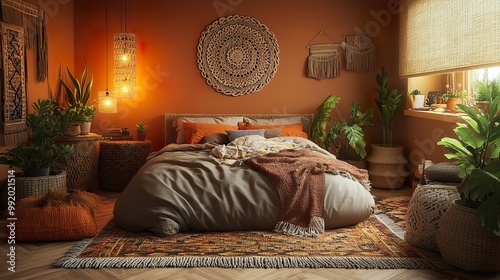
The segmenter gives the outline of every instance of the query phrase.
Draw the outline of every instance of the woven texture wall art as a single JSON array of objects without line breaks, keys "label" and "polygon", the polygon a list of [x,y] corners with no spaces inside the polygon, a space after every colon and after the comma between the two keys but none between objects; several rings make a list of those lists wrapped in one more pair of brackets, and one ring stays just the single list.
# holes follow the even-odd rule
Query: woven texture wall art
[{"label": "woven texture wall art", "polygon": [[309,77],[317,79],[334,78],[340,76],[341,72],[341,65],[340,56],[337,50],[339,45],[337,44],[328,43],[326,44],[314,44],[308,45],[310,55],[309,53],[307,68],[307,73]]},{"label": "woven texture wall art", "polygon": [[376,56],[375,49],[375,45],[373,44],[371,36],[364,34],[349,34],[344,36],[345,42],[345,49],[346,69],[347,71],[362,72],[366,72],[371,70],[374,68]]},{"label": "woven texture wall art", "polygon": [[207,83],[217,91],[226,95],[235,96],[240,96],[261,90],[269,82],[276,72],[279,61],[279,48],[274,34],[263,24],[251,17],[234,15],[220,18],[207,27],[201,34],[197,48],[198,66]]},{"label": "woven texture wall art", "polygon": [[28,135],[26,123],[26,117],[27,111],[26,104],[27,92],[25,72],[25,50],[24,43],[25,41],[23,28],[21,27],[6,23],[0,23],[0,35],[2,59],[0,67],[3,73],[0,84],[2,89],[1,108],[4,110],[0,116],[0,123],[2,123],[0,130],[2,144],[8,145],[21,143],[26,141]]}]

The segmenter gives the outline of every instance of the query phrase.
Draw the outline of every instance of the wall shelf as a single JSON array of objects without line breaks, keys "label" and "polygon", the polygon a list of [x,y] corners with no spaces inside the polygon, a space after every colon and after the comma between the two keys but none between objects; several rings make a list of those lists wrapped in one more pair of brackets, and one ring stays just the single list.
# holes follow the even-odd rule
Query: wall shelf
[{"label": "wall shelf", "polygon": [[404,115],[406,116],[420,118],[433,120],[438,121],[454,123],[461,122],[460,116],[466,114],[460,113],[438,112],[413,110],[405,109],[404,111]]}]

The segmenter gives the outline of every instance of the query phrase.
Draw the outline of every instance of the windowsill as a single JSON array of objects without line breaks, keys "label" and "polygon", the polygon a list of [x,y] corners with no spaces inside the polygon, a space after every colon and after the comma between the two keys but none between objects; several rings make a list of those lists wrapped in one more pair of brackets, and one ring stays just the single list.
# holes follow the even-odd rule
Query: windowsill
[{"label": "windowsill", "polygon": [[404,115],[406,116],[420,118],[433,120],[438,121],[454,123],[460,122],[462,120],[458,117],[465,114],[461,113],[455,113],[443,112],[425,111],[413,110],[405,109],[404,111]]}]

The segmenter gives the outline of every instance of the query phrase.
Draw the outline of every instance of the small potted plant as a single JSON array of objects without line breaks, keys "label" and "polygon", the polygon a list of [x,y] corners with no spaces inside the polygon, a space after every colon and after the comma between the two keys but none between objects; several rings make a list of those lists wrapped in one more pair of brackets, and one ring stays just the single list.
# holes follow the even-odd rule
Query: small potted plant
[{"label": "small potted plant", "polygon": [[67,72],[72,84],[73,89],[67,84],[61,76],[59,81],[66,92],[67,102],[70,109],[73,108],[79,112],[81,117],[76,121],[80,126],[81,134],[87,134],[90,132],[91,124],[91,120],[95,117],[96,111],[96,107],[92,105],[88,105],[91,93],[93,82],[93,78],[88,79],[88,67],[86,64],[81,78],[79,81],[71,72],[67,67]]},{"label": "small potted plant", "polygon": [[137,139],[140,141],[144,141],[146,139],[147,131],[147,126],[142,120],[136,124],[137,132]]},{"label": "small potted plant", "polygon": [[[348,162],[360,168],[366,168],[364,161],[367,155],[365,147],[366,145],[363,128],[373,125],[372,119],[373,117],[373,109],[369,108],[365,113],[361,112],[359,103],[354,101],[351,105],[351,113],[349,119],[344,119],[341,115],[336,106],[340,102],[341,98],[330,94],[317,109],[317,113],[313,120],[311,138],[316,144],[325,149],[331,151],[340,159]],[[336,108],[339,118],[335,123],[331,115],[331,111]]]},{"label": "small potted plant", "polygon": [[445,156],[449,159],[453,159],[460,168],[459,176],[463,179],[458,188],[460,199],[453,202],[440,220],[437,238],[437,244],[444,260],[463,269],[477,271],[500,271],[500,131],[500,117],[497,113],[500,109],[500,95],[491,101],[489,112],[459,104],[456,106],[466,114],[460,117],[464,122],[458,123],[454,131],[458,138],[444,137],[437,144],[444,146],[447,152]]},{"label": "small potted plant", "polygon": [[416,89],[408,93],[409,99],[409,104],[411,109],[423,108],[424,107],[425,99],[425,95],[422,95],[420,90]]},{"label": "small potted plant", "polygon": [[497,79],[488,82],[483,81],[479,82],[477,93],[475,96],[475,106],[480,109],[484,111],[490,110],[489,109],[489,105],[493,99],[500,95],[500,90],[499,83]]},{"label": "small potted plant", "polygon": [[452,112],[457,112],[457,105],[463,103],[463,99],[468,96],[466,90],[461,89],[462,85],[461,84],[457,84],[456,88],[452,85],[446,84],[447,91],[442,97],[446,104],[447,111]]}]

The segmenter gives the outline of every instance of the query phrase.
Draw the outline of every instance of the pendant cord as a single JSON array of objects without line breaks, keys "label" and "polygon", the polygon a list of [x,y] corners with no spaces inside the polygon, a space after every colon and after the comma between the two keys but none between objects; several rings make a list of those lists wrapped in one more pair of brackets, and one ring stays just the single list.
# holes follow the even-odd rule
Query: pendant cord
[{"label": "pendant cord", "polygon": [[105,60],[106,69],[105,75],[106,81],[106,95],[108,95],[108,0],[106,0],[106,20],[105,35],[105,39],[106,53],[105,51],[106,61]]}]

